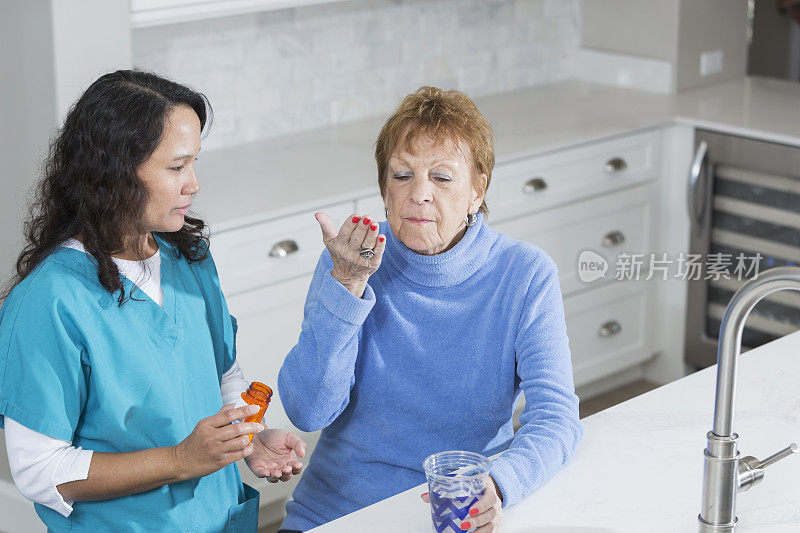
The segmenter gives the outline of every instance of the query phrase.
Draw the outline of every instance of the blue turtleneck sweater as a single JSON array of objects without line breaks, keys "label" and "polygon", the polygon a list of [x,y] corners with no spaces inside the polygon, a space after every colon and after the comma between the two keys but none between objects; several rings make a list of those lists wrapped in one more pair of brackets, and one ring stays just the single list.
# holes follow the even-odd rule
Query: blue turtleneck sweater
[{"label": "blue turtleneck sweater", "polygon": [[[284,360],[277,383],[285,411],[299,430],[323,432],[288,506],[283,528],[304,531],[425,482],[422,463],[429,454],[445,450],[469,450],[489,456],[504,452],[493,460],[491,474],[503,494],[504,506],[513,505],[550,477],[570,458],[582,435],[556,265],[543,250],[491,230],[481,216],[450,251],[431,256],[417,254],[397,240],[387,223],[380,225],[388,244],[380,267],[370,278],[362,299],[354,296],[331,276],[332,259],[326,250],[320,258],[308,292],[299,341]],[[513,405],[521,391],[527,399],[519,430],[515,436],[512,425]]]}]

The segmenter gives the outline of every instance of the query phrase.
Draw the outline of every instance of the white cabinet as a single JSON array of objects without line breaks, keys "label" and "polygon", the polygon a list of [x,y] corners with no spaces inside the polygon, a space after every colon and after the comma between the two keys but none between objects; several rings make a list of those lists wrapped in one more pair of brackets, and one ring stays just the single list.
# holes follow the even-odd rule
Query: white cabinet
[{"label": "white cabinet", "polygon": [[[649,360],[655,351],[646,333],[651,330],[653,318],[651,311],[652,285],[646,279],[647,265],[643,265],[639,279],[623,282],[614,279],[622,254],[645,254],[651,248],[651,188],[639,186],[629,190],[602,196],[567,206],[509,220],[493,226],[498,231],[539,246],[553,258],[558,268],[563,297],[576,386],[580,387]],[[605,277],[588,283],[581,281],[578,274],[578,257],[583,250],[593,250],[607,261],[608,267]],[[618,235],[615,241],[608,240],[611,234]]]},{"label": "white cabinet", "polygon": [[652,318],[648,311],[649,283],[632,280],[605,285],[595,290],[564,298],[566,320],[572,358],[574,378],[577,388],[648,360],[652,357],[653,349],[649,334]]},{"label": "white cabinet", "polygon": [[130,19],[131,27],[136,28],[176,23],[280,9],[327,3],[339,2],[344,0],[130,0]]},{"label": "white cabinet", "polygon": [[493,173],[491,185],[487,194],[487,204],[494,219],[499,220],[563,205],[653,180],[659,176],[661,131],[648,131],[547,154],[510,162],[499,162]]},{"label": "white cabinet", "polygon": [[[311,278],[310,274],[298,278],[236,295],[227,299],[230,311],[238,320],[237,349],[237,358],[245,374],[246,379],[264,382],[273,389],[274,395],[264,419],[268,427],[277,427],[291,431],[301,436],[307,444],[309,454],[318,439],[318,432],[312,434],[301,432],[291,424],[283,409],[277,385],[278,373],[285,356],[297,341],[301,327],[305,297]],[[277,503],[276,512],[280,513],[300,477],[295,477],[290,482],[273,484],[255,477],[241,461],[240,468],[244,481],[260,491],[262,508]],[[266,517],[271,522],[279,520],[282,514]]]},{"label": "white cabinet", "polygon": [[[499,171],[490,189],[500,185],[487,199],[490,212],[489,222],[494,229],[517,239],[535,244],[550,255],[558,267],[563,297],[576,386],[586,385],[651,359],[655,349],[648,335],[653,323],[652,286],[646,279],[648,263],[642,264],[640,279],[623,283],[614,279],[617,271],[634,257],[644,258],[653,249],[654,229],[652,224],[655,182],[660,173],[661,131],[652,131],[627,136],[499,166]],[[580,280],[578,263],[582,251],[594,251],[609,265],[603,278],[587,283]],[[531,186],[531,176],[545,176],[549,181],[536,187]]]},{"label": "white cabinet", "polygon": [[[600,285],[613,279],[620,253],[641,254],[650,249],[650,190],[645,187],[638,187],[634,189],[599,197],[555,209],[516,218],[492,225],[495,230],[520,240],[533,243],[549,254],[558,266],[562,292],[564,296]],[[605,278],[588,284],[581,281],[578,274],[578,257],[583,250],[593,250],[607,261],[608,267]]]}]

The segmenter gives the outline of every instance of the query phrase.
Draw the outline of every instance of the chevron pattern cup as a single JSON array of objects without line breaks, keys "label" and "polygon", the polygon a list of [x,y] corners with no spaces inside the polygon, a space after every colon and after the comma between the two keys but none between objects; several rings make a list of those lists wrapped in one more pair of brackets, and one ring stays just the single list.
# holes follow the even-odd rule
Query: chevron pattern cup
[{"label": "chevron pattern cup", "polygon": [[[490,461],[478,453],[462,451],[446,451],[429,456],[423,464],[428,482],[433,526],[433,533],[464,533],[460,526],[461,522],[468,517],[469,510],[480,498],[485,490],[490,468]],[[468,532],[474,532],[476,528],[472,528]]]}]

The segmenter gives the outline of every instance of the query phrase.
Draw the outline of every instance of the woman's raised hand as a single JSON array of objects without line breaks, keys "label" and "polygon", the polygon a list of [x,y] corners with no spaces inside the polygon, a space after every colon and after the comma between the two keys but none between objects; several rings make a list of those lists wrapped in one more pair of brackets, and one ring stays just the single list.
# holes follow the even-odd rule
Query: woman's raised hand
[{"label": "woman's raised hand", "polygon": [[[354,295],[361,298],[363,294],[370,275],[376,271],[380,265],[382,257],[386,244],[384,235],[378,233],[379,228],[378,223],[372,220],[368,215],[364,216],[353,215],[348,218],[337,233],[334,223],[326,213],[318,212],[315,216],[321,227],[324,243],[329,251],[333,261],[332,276]],[[370,250],[372,254],[365,251]]]},{"label": "woman's raised hand", "polygon": [[180,479],[198,478],[207,475],[251,454],[254,448],[248,435],[259,433],[265,429],[263,424],[252,422],[231,423],[243,419],[258,412],[259,405],[248,405],[233,409],[233,403],[222,407],[218,413],[199,421],[190,435],[173,448]]}]

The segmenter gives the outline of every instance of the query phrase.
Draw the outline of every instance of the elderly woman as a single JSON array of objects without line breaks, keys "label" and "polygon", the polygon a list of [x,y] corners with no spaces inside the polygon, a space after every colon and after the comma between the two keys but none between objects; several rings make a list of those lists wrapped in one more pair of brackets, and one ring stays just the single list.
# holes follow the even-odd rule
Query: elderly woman
[{"label": "elderly woman", "polygon": [[[284,531],[306,530],[425,482],[422,464],[428,454],[457,448],[491,455],[504,452],[492,461],[491,484],[461,528],[495,532],[504,506],[512,505],[543,483],[570,458],[582,435],[556,265],[542,249],[495,232],[487,225],[485,197],[494,163],[492,132],[486,119],[463,93],[424,87],[405,98],[380,132],[376,147],[379,185],[389,222],[378,224],[368,216],[351,216],[338,231],[325,213],[317,214],[327,250],[321,255],[309,289],[299,341],[286,358],[277,382],[286,412],[297,427],[306,431],[323,430],[309,465],[287,507]],[[512,408],[520,391],[527,401],[516,436],[512,426]]]}]

